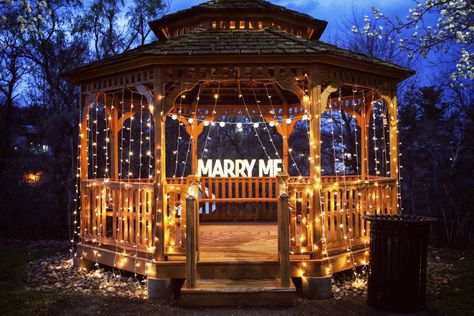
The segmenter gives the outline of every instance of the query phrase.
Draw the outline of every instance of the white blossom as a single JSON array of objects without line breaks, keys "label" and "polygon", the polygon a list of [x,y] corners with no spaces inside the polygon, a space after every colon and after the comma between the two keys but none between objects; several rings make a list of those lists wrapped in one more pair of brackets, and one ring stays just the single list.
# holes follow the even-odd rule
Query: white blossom
[{"label": "white blossom", "polygon": [[[449,48],[460,56],[455,70],[451,76],[452,80],[457,80],[464,79],[473,80],[473,72],[474,36],[474,26],[472,22],[474,19],[474,1],[462,0],[454,0],[450,1],[442,0],[414,0],[415,4],[409,11],[408,16],[404,20],[397,18],[393,19],[387,18],[378,8],[373,8],[372,12],[376,20],[381,20],[387,24],[390,28],[376,27],[368,15],[364,17],[364,25],[359,28],[352,26],[352,33],[360,33],[365,36],[382,39],[393,34],[402,35],[398,42],[399,46],[408,52],[408,57],[412,58],[418,55],[427,56],[430,51],[435,50],[445,50]],[[426,16],[434,14],[439,14],[436,25],[437,26],[427,25]],[[406,32],[412,32],[410,36],[406,36]]]}]

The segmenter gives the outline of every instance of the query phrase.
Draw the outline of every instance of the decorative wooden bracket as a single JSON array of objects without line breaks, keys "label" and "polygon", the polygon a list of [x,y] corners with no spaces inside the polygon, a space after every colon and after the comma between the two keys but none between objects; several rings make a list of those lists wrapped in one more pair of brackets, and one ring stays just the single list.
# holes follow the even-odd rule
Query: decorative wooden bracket
[{"label": "decorative wooden bracket", "polygon": [[200,81],[196,80],[196,81],[185,83],[180,84],[180,88],[175,89],[165,96],[164,105],[164,114],[168,114],[174,106],[177,97],[184,93],[188,92],[192,90],[198,85]]},{"label": "decorative wooden bracket", "polygon": [[325,111],[328,101],[329,98],[332,93],[337,92],[340,87],[341,87],[340,84],[335,84],[331,83],[322,91],[321,96],[321,113]]},{"label": "decorative wooden bracket", "polygon": [[[154,106],[153,99],[153,93],[150,89],[143,85],[138,85],[134,88],[136,88],[137,92],[146,98],[148,105],[150,109]],[[150,112],[152,112],[151,110]]]},{"label": "decorative wooden bracket", "polygon": [[303,103],[304,96],[306,95],[304,91],[297,83],[296,79],[287,80],[289,79],[285,80],[276,80],[277,85],[282,89],[285,90],[289,91],[293,93],[297,96],[301,103]]}]

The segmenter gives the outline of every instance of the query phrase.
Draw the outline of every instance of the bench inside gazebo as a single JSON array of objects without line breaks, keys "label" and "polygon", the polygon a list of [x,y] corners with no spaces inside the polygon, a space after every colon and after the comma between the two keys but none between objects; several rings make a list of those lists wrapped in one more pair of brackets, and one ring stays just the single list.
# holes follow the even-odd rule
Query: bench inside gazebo
[{"label": "bench inside gazebo", "polygon": [[[363,219],[364,214],[396,214],[398,210],[398,157],[396,85],[413,73],[407,69],[318,41],[327,23],[264,1],[215,0],[164,17],[149,24],[159,40],[119,55],[81,67],[67,75],[68,80],[80,84],[82,105],[79,164],[81,205],[79,222],[80,228],[77,256],[79,264],[96,263],[147,276],[150,297],[168,296],[172,284],[184,280],[180,298],[186,305],[244,304],[293,304],[295,288],[291,280],[308,295],[323,297],[330,294],[330,278],[333,273],[367,264],[369,227]],[[350,147],[342,134],[322,125],[335,126],[345,116],[354,132]],[[322,132],[332,136],[332,160],[327,163],[321,149]],[[229,143],[238,138],[245,149],[239,153],[229,151]],[[306,151],[296,154],[292,147],[295,140],[306,145]],[[355,168],[349,173],[345,159],[353,159]],[[321,169],[326,164],[331,165],[333,175]]]}]

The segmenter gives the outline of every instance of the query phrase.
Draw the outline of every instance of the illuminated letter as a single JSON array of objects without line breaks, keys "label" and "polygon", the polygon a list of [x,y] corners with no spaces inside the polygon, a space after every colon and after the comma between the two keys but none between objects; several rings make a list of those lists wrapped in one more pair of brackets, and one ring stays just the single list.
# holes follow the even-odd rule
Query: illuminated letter
[{"label": "illuminated letter", "polygon": [[261,159],[259,161],[259,177],[262,177],[271,173],[272,169],[273,169],[272,166],[273,165],[272,160],[268,160],[268,164],[266,164],[265,160]]},{"label": "illuminated letter", "polygon": [[247,177],[252,177],[253,173],[253,171],[256,161],[256,159],[252,159],[249,164],[249,160],[245,160],[246,163],[245,163],[247,171]]},{"label": "illuminated letter", "polygon": [[271,177],[275,177],[278,173],[282,171],[282,166],[281,168],[282,162],[282,160],[280,159],[275,159],[273,162],[273,175],[271,175]]},{"label": "illuminated letter", "polygon": [[207,160],[205,165],[204,166],[204,161],[201,159],[199,159],[198,162],[198,172],[197,170],[198,176],[206,175],[211,176],[212,171],[212,160]]},{"label": "illuminated letter", "polygon": [[239,159],[235,161],[235,176],[238,177],[245,177],[245,160]]},{"label": "illuminated letter", "polygon": [[214,166],[212,177],[218,177],[216,176],[222,177],[223,175],[223,170],[222,165],[220,161],[221,160],[216,160]]},{"label": "illuminated letter", "polygon": [[233,161],[229,159],[225,159],[224,162],[224,177],[235,177],[234,170],[234,163]]}]

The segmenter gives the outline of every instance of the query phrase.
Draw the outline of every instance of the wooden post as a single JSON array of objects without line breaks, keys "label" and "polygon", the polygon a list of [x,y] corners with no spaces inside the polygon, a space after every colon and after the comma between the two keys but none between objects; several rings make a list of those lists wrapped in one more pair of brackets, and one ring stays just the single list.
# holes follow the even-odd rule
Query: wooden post
[{"label": "wooden post", "polygon": [[278,203],[278,214],[279,248],[280,274],[281,287],[286,288],[290,287],[290,272],[291,268],[290,259],[290,248],[289,225],[289,197],[285,192],[279,196]]},{"label": "wooden post", "polygon": [[197,174],[198,158],[198,138],[200,133],[198,129],[199,126],[197,118],[197,115],[193,115],[193,120],[192,127],[190,135],[192,144],[191,151],[192,149],[192,165],[191,174],[195,175]]},{"label": "wooden post", "polygon": [[285,170],[289,175],[289,124],[285,121],[289,118],[288,113],[288,109],[286,108],[282,117],[281,133],[282,139],[282,146],[283,170]]},{"label": "wooden post", "polygon": [[[86,96],[84,104],[83,105],[81,101],[81,112],[80,135],[80,182],[79,186],[81,195],[81,201],[80,236],[84,235],[87,228],[87,222],[86,217],[90,212],[89,197],[87,197],[85,185],[84,186],[83,181],[88,179],[89,174],[88,173],[89,168],[88,167],[89,163],[88,161],[89,157],[88,150],[89,143],[88,142],[88,129],[89,115],[90,109],[96,99],[97,93]],[[81,98],[82,101],[82,95]]]},{"label": "wooden post", "polygon": [[112,146],[110,156],[112,162],[112,166],[111,171],[112,179],[118,181],[119,177],[119,133],[120,129],[118,125],[118,111],[115,107],[112,108],[110,113],[111,117],[110,131],[111,143]]},{"label": "wooden post", "polygon": [[196,200],[193,195],[189,195],[186,199],[186,265],[186,282],[187,288],[196,288],[196,278],[197,256],[197,251],[196,247],[197,243],[197,215]]},{"label": "wooden post", "polygon": [[285,172],[281,172],[277,174],[276,179],[277,177],[278,189],[278,194],[280,195],[284,193],[288,194],[288,183],[289,175]]},{"label": "wooden post", "polygon": [[165,260],[164,252],[165,242],[165,206],[164,186],[166,183],[166,160],[165,151],[166,147],[165,140],[165,130],[166,116],[163,110],[163,97],[164,95],[161,72],[160,68],[154,68],[154,78],[153,91],[154,95],[153,103],[154,132],[155,134],[155,147],[154,151],[155,163],[155,177],[154,190],[155,212],[155,223],[156,227],[155,234],[155,252],[154,256],[155,260],[161,261]]},{"label": "wooden post", "polygon": [[88,178],[88,129],[87,131],[89,119],[89,111],[91,107],[95,101],[97,94],[97,92],[86,97],[84,105],[81,109],[81,114],[80,137],[80,177],[81,181],[89,179]]},{"label": "wooden post", "polygon": [[[320,218],[321,216],[321,196],[320,198],[322,184],[321,177],[321,145],[320,140],[321,116],[322,110],[325,106],[327,101],[327,96],[324,103],[322,99],[321,85],[315,84],[311,87],[309,99],[303,100],[308,103],[305,104],[310,122],[310,149],[309,153],[310,157],[310,174],[313,185],[312,191],[313,195],[313,206],[310,210],[309,222],[312,229],[310,233],[313,243],[309,245],[313,248],[309,250],[313,252],[312,257],[321,259],[322,240],[322,230]],[[316,76],[314,71],[311,78],[315,78]]]},{"label": "wooden post", "polygon": [[397,101],[396,92],[393,92],[391,96],[386,95],[382,95],[383,100],[387,103],[388,112],[389,116],[389,131],[390,153],[390,178],[394,179],[395,181],[396,192],[397,196],[393,201],[397,201],[392,207],[396,214],[398,215],[400,206],[398,200],[399,176],[399,156],[398,145],[399,147],[398,138],[398,120]]},{"label": "wooden post", "polygon": [[368,179],[369,169],[369,149],[368,145],[369,139],[369,133],[368,133],[370,118],[370,113],[367,112],[369,107],[366,103],[362,109],[360,121],[360,128],[361,132],[360,141],[361,146],[360,147],[361,155],[360,159],[361,163],[361,179],[364,180]]}]

